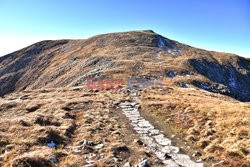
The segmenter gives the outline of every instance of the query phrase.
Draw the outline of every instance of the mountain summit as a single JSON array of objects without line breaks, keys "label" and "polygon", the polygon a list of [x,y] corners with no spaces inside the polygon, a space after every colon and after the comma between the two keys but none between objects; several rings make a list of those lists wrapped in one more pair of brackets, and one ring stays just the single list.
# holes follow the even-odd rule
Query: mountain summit
[{"label": "mountain summit", "polygon": [[119,77],[125,78],[129,76],[146,77],[167,77],[171,73],[173,74],[174,84],[177,85],[183,84],[197,87],[209,91],[223,94],[234,98],[241,101],[250,101],[250,60],[236,55],[203,50],[192,47],[166,38],[149,30],[143,31],[136,31],[98,35],[87,39],[81,40],[42,41],[0,58],[0,96],[13,92],[24,90],[32,90],[42,88],[53,88],[69,86],[78,86],[86,84],[86,77],[106,78]]}]

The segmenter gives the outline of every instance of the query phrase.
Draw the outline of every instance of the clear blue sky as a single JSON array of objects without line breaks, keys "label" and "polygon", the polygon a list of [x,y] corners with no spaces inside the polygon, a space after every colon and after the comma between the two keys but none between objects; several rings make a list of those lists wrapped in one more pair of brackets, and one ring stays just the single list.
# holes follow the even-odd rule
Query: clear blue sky
[{"label": "clear blue sky", "polygon": [[112,32],[147,29],[151,29],[160,34],[166,37],[194,46],[211,50],[230,52],[250,57],[250,0],[153,0],[59,0],[0,0],[0,55],[13,51],[38,40],[47,39],[74,38],[85,38],[96,34]]}]

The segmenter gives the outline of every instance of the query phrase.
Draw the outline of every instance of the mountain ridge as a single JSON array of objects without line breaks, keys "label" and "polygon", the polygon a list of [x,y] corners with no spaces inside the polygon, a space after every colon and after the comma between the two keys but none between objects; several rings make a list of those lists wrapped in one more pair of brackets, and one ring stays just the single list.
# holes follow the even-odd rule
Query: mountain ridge
[{"label": "mountain ridge", "polygon": [[[209,87],[205,90],[221,93],[233,97],[241,101],[250,101],[249,93],[250,95],[249,80],[250,76],[249,69],[250,60],[233,54],[211,51],[195,48],[164,37],[150,30],[145,30],[141,31],[137,31],[121,32],[97,35],[87,39],[77,40],[61,40],[55,41],[51,40],[47,40],[39,42],[0,58],[0,96],[13,92],[28,89],[34,89],[46,87],[78,86],[84,84],[87,76],[110,77],[125,77],[132,76],[165,77],[172,66],[177,71],[171,71],[177,74],[185,70],[195,74],[194,77],[205,77],[201,82],[196,80],[190,81],[186,84],[191,84],[197,87],[204,88],[199,84],[205,84]],[[213,68],[227,76],[225,80],[221,76],[217,75]],[[226,86],[221,91],[218,87],[218,83]],[[152,69],[157,67],[157,62],[161,67],[158,69]],[[236,84],[229,80],[235,79]]]}]

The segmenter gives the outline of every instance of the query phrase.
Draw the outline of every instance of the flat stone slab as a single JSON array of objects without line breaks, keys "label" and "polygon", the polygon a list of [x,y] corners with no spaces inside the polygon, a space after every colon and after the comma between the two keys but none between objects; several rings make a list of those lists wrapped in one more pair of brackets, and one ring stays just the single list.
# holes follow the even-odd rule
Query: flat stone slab
[{"label": "flat stone slab", "polygon": [[171,140],[166,138],[165,138],[163,134],[159,134],[161,135],[153,136],[153,137],[156,141],[158,143],[163,146],[166,146],[171,145]]}]

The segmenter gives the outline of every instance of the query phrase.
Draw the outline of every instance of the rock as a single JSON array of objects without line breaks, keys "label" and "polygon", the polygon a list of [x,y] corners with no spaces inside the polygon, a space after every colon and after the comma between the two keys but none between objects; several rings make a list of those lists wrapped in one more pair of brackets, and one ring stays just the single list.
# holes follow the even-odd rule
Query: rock
[{"label": "rock", "polygon": [[215,167],[220,166],[224,163],[223,159],[222,161],[220,161],[216,163],[212,164],[212,167]]},{"label": "rock", "polygon": [[149,166],[149,162],[146,158],[146,160],[144,160],[137,165],[135,166],[138,167],[149,167],[150,165]]},{"label": "rock", "polygon": [[83,146],[78,146],[73,148],[73,152],[78,153],[80,153],[82,150]]},{"label": "rock", "polygon": [[212,125],[212,121],[210,120],[208,120],[205,125],[206,126],[210,127]]},{"label": "rock", "polygon": [[90,154],[85,154],[84,157],[86,159],[90,159],[97,156],[97,155],[93,153],[88,153]]},{"label": "rock", "polygon": [[88,141],[86,140],[84,144],[91,147],[94,146],[94,142],[92,141]]},{"label": "rock", "polygon": [[56,155],[53,155],[49,160],[50,162],[54,164],[57,163],[58,163],[58,159]]},{"label": "rock", "polygon": [[191,160],[189,156],[184,154],[171,154],[171,157],[179,166],[192,167],[190,166],[195,167],[203,167],[203,164],[201,163],[197,163]]},{"label": "rock", "polygon": [[129,162],[125,163],[123,167],[130,167],[131,166]]},{"label": "rock", "polygon": [[173,146],[166,146],[162,148],[162,152],[170,154],[168,153],[177,153],[181,150],[177,147]]},{"label": "rock", "polygon": [[122,102],[119,100],[117,100],[113,102],[113,105],[118,105]]},{"label": "rock", "polygon": [[94,148],[99,149],[100,149],[105,145],[103,144],[99,144]]},{"label": "rock", "polygon": [[198,151],[194,151],[196,152],[191,155],[194,157],[199,157],[203,155]]},{"label": "rock", "polygon": [[135,140],[136,143],[141,146],[144,144],[141,140],[137,139],[139,140]]},{"label": "rock", "polygon": [[93,141],[84,140],[79,142],[78,141],[78,145],[85,145],[91,147],[95,145]]},{"label": "rock", "polygon": [[188,84],[184,83],[180,83],[180,86],[183,88],[188,88],[189,87]]},{"label": "rock", "polygon": [[7,145],[5,149],[7,152],[13,149],[15,146],[14,144],[10,144],[8,145]]},{"label": "rock", "polygon": [[163,146],[166,146],[171,145],[171,140],[170,140],[166,138],[165,138],[163,134],[159,134],[161,135],[154,136],[155,139],[157,143]]},{"label": "rock", "polygon": [[94,142],[85,140],[78,142],[78,146],[77,146],[73,148],[73,152],[78,153],[82,152],[83,148],[86,148],[87,153],[88,152],[93,150],[92,147],[94,146]]},{"label": "rock", "polygon": [[98,158],[101,159],[102,159],[107,155],[104,153],[100,153],[102,154],[99,154]]}]

